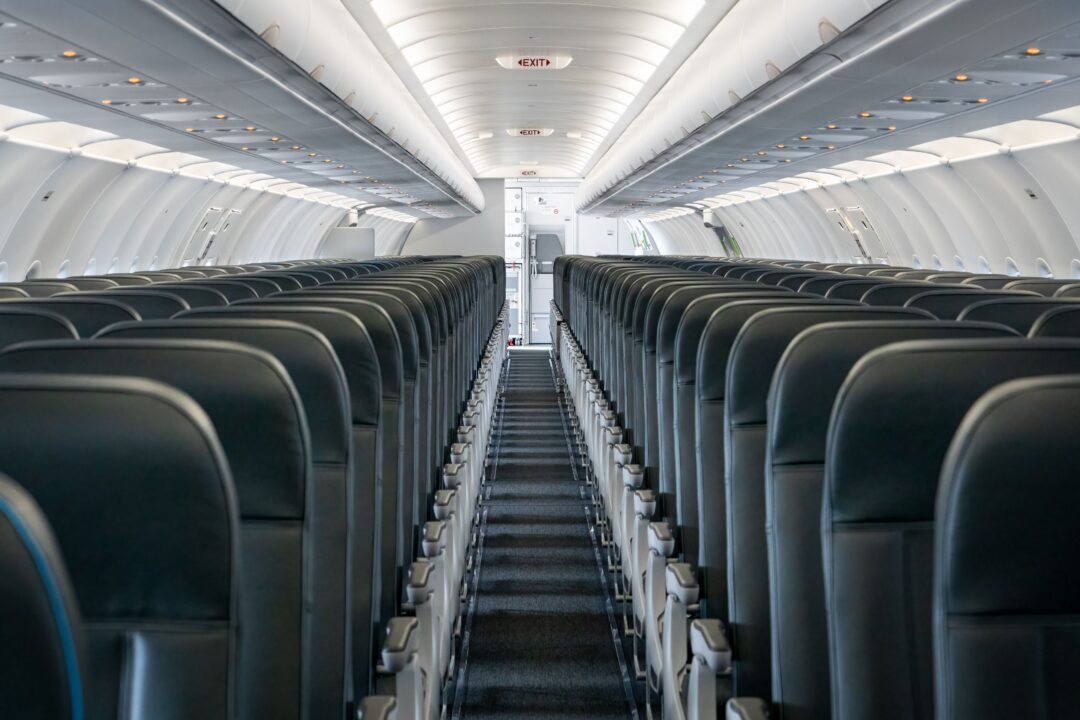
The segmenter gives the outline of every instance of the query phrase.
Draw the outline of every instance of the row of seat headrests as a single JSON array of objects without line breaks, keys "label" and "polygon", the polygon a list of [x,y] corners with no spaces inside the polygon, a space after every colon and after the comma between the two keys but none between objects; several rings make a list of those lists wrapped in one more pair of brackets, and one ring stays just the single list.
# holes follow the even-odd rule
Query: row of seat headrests
[{"label": "row of seat headrests", "polygon": [[[596,421],[610,439],[596,454],[601,473],[621,451],[631,457],[606,484],[606,492],[654,492],[654,515],[639,518],[654,541],[670,527],[677,542],[667,565],[668,612],[688,569],[700,586],[700,614],[689,627],[690,648],[645,651],[653,688],[665,692],[664,709],[686,714],[708,664],[716,664],[717,627],[731,647],[731,717],[754,717],[768,709],[787,720],[1060,717],[1078,713],[1080,697],[1064,679],[1080,668],[1080,642],[1072,629],[1080,598],[1069,581],[1080,539],[1068,514],[1080,496],[1065,479],[1077,459],[1071,421],[1080,411],[1080,306],[1067,291],[1050,298],[1020,288],[1046,291],[1050,282],[983,277],[895,279],[900,269],[801,263],[690,258],[565,258],[555,263],[556,313],[585,365],[597,398]],[[652,643],[674,629],[660,616],[638,616],[638,634]],[[621,561],[633,565],[635,536],[628,531]],[[633,568],[643,578],[632,590],[648,594],[650,566]],[[979,286],[978,281],[1001,283],[1001,291]],[[682,693],[685,668],[693,688]],[[655,541],[646,552],[663,552]]]},{"label": "row of seat headrests", "polygon": [[[405,601],[406,569],[419,550],[419,529],[429,517],[450,444],[458,439],[479,366],[491,350],[506,291],[502,258],[424,257],[365,261],[308,261],[253,267],[187,269],[106,288],[85,278],[64,279],[76,292],[37,280],[0,287],[34,290],[0,303],[0,409],[5,425],[0,448],[0,511],[0,715],[15,718],[261,718],[343,717],[374,689],[382,633]],[[37,297],[43,286],[63,294]]]}]

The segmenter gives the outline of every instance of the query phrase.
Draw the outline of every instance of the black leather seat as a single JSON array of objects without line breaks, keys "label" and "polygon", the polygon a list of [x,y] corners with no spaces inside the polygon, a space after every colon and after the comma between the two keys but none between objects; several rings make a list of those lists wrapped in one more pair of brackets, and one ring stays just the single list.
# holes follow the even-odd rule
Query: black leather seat
[{"label": "black leather seat", "polygon": [[800,293],[824,296],[835,285],[856,281],[860,281],[858,279],[846,274],[836,273],[837,274],[824,275],[806,280],[799,286],[798,290]]},{"label": "black leather seat", "polygon": [[[791,720],[829,720],[831,716],[828,640],[821,549],[821,509],[829,418],[839,389],[854,364],[870,350],[895,342],[916,339],[1006,337],[1014,334],[1007,328],[986,324],[928,320],[859,320],[864,313],[847,310],[847,321],[839,322],[841,310],[827,312],[836,319],[807,328],[790,340],[772,375],[767,413],[768,433],[764,482],[765,538],[768,551],[768,583],[774,708]],[[802,313],[825,317],[826,313],[795,310],[784,314]],[[763,313],[754,323],[767,320]]]},{"label": "black leather seat", "polygon": [[969,411],[950,448],[938,493],[934,550],[934,639],[936,716],[959,720],[1006,720],[1019,717],[1044,720],[1075,716],[1080,705],[1080,686],[1074,681],[1080,666],[1080,633],[1076,630],[1080,608],[1080,588],[1074,578],[1080,538],[1074,512],[1079,498],[1075,470],[1080,459],[1075,429],[1080,421],[1080,376],[1017,380],[992,389]]},{"label": "black leather seat", "polygon": [[[6,430],[0,434],[0,467],[18,478],[53,527],[83,618],[86,719],[141,718],[230,720],[234,717],[239,542],[235,493],[227,461],[208,417],[191,398],[172,388],[144,379],[0,374],[0,410]],[[4,717],[26,717],[16,713],[4,713]]]},{"label": "black leather seat", "polygon": [[378,639],[375,635],[373,602],[378,590],[376,570],[378,553],[377,538],[379,424],[382,404],[381,375],[375,346],[365,326],[355,316],[340,310],[315,306],[274,304],[240,304],[224,307],[195,309],[181,314],[176,320],[278,320],[299,323],[318,331],[331,343],[345,373],[350,399],[352,473],[348,522],[351,530],[349,557],[349,632],[348,651],[353,675],[347,689],[349,699],[358,699],[374,690],[374,670]]},{"label": "black leather seat", "polygon": [[80,720],[85,717],[84,698],[84,653],[81,618],[68,573],[52,530],[37,504],[23,489],[6,477],[0,475],[0,584],[0,695],[0,716],[28,720]]},{"label": "black leather seat", "polygon": [[10,305],[0,305],[0,349],[20,343],[42,340],[73,339],[79,337],[76,327],[66,318],[56,313]]},{"label": "black leather seat", "polygon": [[1018,279],[1018,278],[1006,275],[974,275],[961,281],[961,284],[979,287],[990,290],[1000,290],[1010,283]]},{"label": "black leather seat", "polygon": [[1046,297],[1021,297],[1015,298],[986,300],[969,306],[961,312],[958,319],[975,321],[996,322],[1009,326],[1021,334],[1027,334],[1035,322],[1046,312],[1063,306],[1067,307],[1072,306],[1080,308],[1080,300],[1054,299]]},{"label": "black leather seat", "polygon": [[825,297],[829,299],[860,301],[866,291],[880,285],[891,283],[888,279],[868,278],[854,278],[852,279],[834,284],[825,292]]},{"label": "black leather seat", "polygon": [[323,603],[313,595],[324,587],[315,575],[314,555],[319,551],[322,532],[312,515],[310,438],[298,393],[282,364],[266,352],[234,343],[185,340],[97,340],[26,344],[0,353],[0,372],[73,373],[138,376],[170,384],[191,396],[211,418],[233,473],[240,520],[240,640],[237,670],[237,712],[239,719],[296,718],[311,699],[307,692],[311,674],[322,671],[313,663],[310,633],[324,622]]},{"label": "black leather seat", "polygon": [[1080,308],[1072,305],[1065,305],[1048,310],[1042,314],[1035,322],[1030,329],[1029,336],[1034,337],[1065,337],[1080,338]]},{"label": "black leather seat", "polygon": [[97,338],[120,340],[204,340],[234,342],[262,349],[280,361],[298,390],[311,440],[312,472],[308,515],[314,531],[310,545],[312,569],[309,601],[314,621],[305,637],[308,681],[304,689],[306,707],[312,717],[341,717],[345,712],[347,569],[349,504],[352,467],[350,432],[350,403],[344,371],[327,337],[307,325],[279,320],[221,319],[205,316],[179,320],[117,324],[103,330]]},{"label": "black leather seat", "polygon": [[[744,318],[740,326],[734,323],[728,326],[738,334],[732,338],[726,363],[715,356],[722,346],[724,311],[717,313],[706,328],[701,350],[699,374],[710,373],[711,358],[726,365],[723,395],[724,466],[722,487],[725,498],[722,506],[703,504],[702,524],[709,519],[727,533],[727,589],[737,693],[746,694],[746,688],[759,685],[758,696],[768,698],[771,661],[768,567],[766,541],[765,477],[768,397],[774,370],[790,340],[807,327],[827,321],[886,320],[933,320],[929,314],[913,310],[874,308],[857,306],[766,308]],[[706,441],[705,413],[702,409],[701,441]],[[702,474],[702,491],[715,496],[715,490],[706,490],[707,476]],[[699,390],[710,391],[707,384],[698,390],[701,403],[707,398]],[[717,510],[727,510],[722,517]],[[715,435],[708,442],[716,443]]]},{"label": "black leather seat", "polygon": [[282,285],[269,278],[261,277],[253,275],[245,274],[243,275],[233,275],[229,276],[230,280],[247,287],[253,291],[259,297],[263,297],[283,291]]},{"label": "black leather seat", "polygon": [[951,439],[971,405],[988,389],[1013,378],[1080,372],[1080,340],[1011,340],[917,341],[894,344],[869,353],[852,371],[839,392],[830,423],[823,509],[823,550],[832,678],[833,717],[837,720],[886,720],[933,716],[933,671],[931,647],[932,556],[935,500],[942,464]]},{"label": "black leather seat", "polygon": [[168,318],[190,307],[188,303],[178,295],[148,288],[133,289],[129,287],[117,287],[119,288],[103,291],[88,291],[76,293],[65,293],[54,297],[61,298],[71,297],[86,298],[97,298],[116,301],[136,311],[141,318],[148,320],[163,319]]},{"label": "black leather seat", "polygon": [[1029,278],[1016,278],[1002,288],[1005,290],[1013,290],[1028,291],[1048,297],[1053,297],[1060,288],[1077,283],[1075,279]]},{"label": "black leather seat", "polygon": [[[402,599],[398,590],[403,586],[403,563],[400,559],[398,541],[401,536],[399,498],[404,482],[404,463],[408,446],[405,437],[406,381],[403,354],[408,349],[415,367],[415,338],[406,337],[406,345],[399,335],[394,318],[378,303],[364,299],[313,293],[309,295],[285,294],[236,304],[240,307],[297,306],[339,309],[351,314],[363,324],[373,341],[381,375],[382,405],[379,416],[379,487],[376,525],[379,534],[376,546],[379,552],[378,576],[374,584],[378,601],[376,608],[377,635],[381,635],[386,622],[397,615]],[[402,324],[411,324],[411,318],[401,317]]]},{"label": "black leather seat", "polygon": [[967,307],[983,301],[997,299],[1006,299],[1014,297],[1039,297],[1034,293],[1018,291],[997,291],[955,288],[928,291],[914,296],[905,303],[904,307],[913,307],[925,310],[929,312],[940,319],[957,319]]},{"label": "black leather seat", "polygon": [[96,297],[82,297],[78,295],[69,295],[62,297],[34,298],[23,300],[9,300],[0,302],[0,308],[10,307],[49,312],[64,317],[75,327],[80,337],[91,337],[104,327],[114,323],[141,319],[140,315],[129,306],[119,301]]},{"label": "black leather seat", "polygon": [[47,279],[39,282],[54,282],[68,284],[72,285],[80,291],[97,291],[106,290],[110,288],[119,287],[119,283],[107,278],[95,277],[77,277]]},{"label": "black leather seat", "polygon": [[136,287],[150,284],[154,281],[150,278],[140,274],[128,273],[113,274],[97,276],[87,276],[90,277],[97,277],[110,280],[119,286]]}]

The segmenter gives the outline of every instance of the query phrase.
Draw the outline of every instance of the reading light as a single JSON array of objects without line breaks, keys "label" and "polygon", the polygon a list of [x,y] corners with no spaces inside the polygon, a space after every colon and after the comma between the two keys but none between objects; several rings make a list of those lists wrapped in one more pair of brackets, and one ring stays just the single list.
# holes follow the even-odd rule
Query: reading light
[{"label": "reading light", "polygon": [[826,146],[827,150],[833,150],[835,149],[835,145],[828,145]]},{"label": "reading light", "polygon": [[74,50],[66,50],[62,52],[62,56],[69,59],[73,58],[78,57],[78,53]]},{"label": "reading light", "polygon": [[897,128],[895,127],[897,126],[891,125],[886,128],[886,129],[891,132],[896,130]]},{"label": "reading light", "polygon": [[859,113],[859,117],[864,118],[869,118],[873,117],[872,113],[865,111]]},{"label": "reading light", "polygon": [[837,129],[837,125],[832,123],[826,125],[826,129],[832,130]]},{"label": "reading light", "polygon": [[758,151],[757,154],[759,156],[765,156],[767,152],[763,151]]},{"label": "reading light", "polygon": [[1037,47],[1030,47],[1025,50],[1025,54],[1029,56],[1037,56],[1042,53],[1041,49]]},{"label": "reading light", "polygon": [[250,125],[245,127],[245,130],[249,132],[253,132],[256,130],[255,126],[250,126]]},{"label": "reading light", "polygon": [[136,76],[132,76],[127,79],[127,82],[131,84],[140,84],[142,81],[142,79]]},{"label": "reading light", "polygon": [[226,115],[221,113],[215,115],[216,120],[217,119],[222,120],[226,119]]},{"label": "reading light", "polygon": [[293,150],[300,150],[301,148],[302,147],[298,145],[294,145],[290,148]]},{"label": "reading light", "polygon": [[778,144],[775,146],[779,149],[783,149],[787,146],[785,144],[781,143],[779,144]]},{"label": "reading light", "polygon": [[105,105],[109,105],[113,104],[113,101],[109,99],[105,99],[100,102]]},{"label": "reading light", "polygon": [[277,136],[273,136],[270,138],[271,142],[278,142],[280,139],[281,138]]},{"label": "reading light", "polygon": [[195,131],[194,128],[190,128],[190,127],[185,129],[185,132],[191,133]]},{"label": "reading light", "polygon": [[317,153],[313,152],[309,152],[308,155],[310,157],[316,157],[317,155]]},{"label": "reading light", "polygon": [[980,104],[984,104],[988,102],[988,98],[983,97],[976,99],[976,102]]},{"label": "reading light", "polygon": [[177,99],[177,103],[182,104],[187,104],[191,101],[187,98],[185,97],[181,97]]},{"label": "reading light", "polygon": [[250,147],[246,146],[241,147],[242,151],[248,151]]},{"label": "reading light", "polygon": [[805,141],[810,139],[810,136],[806,135],[800,135],[799,138],[800,140]]},{"label": "reading light", "polygon": [[969,76],[965,74],[961,73],[955,76],[954,79],[958,82],[965,82],[969,80]]},{"label": "reading light", "polygon": [[911,102],[914,100],[913,96],[909,95],[905,95],[900,98],[902,102]]}]

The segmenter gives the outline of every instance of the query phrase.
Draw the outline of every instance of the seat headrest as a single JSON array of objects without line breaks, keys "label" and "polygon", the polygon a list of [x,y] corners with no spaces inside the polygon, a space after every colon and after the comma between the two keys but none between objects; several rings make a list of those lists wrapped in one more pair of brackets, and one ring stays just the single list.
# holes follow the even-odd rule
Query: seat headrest
[{"label": "seat headrest", "polygon": [[737,335],[747,320],[756,314],[767,309],[810,304],[831,303],[823,298],[801,298],[797,297],[738,301],[722,305],[711,313],[702,330],[696,365],[696,396],[703,401],[725,400],[725,388],[731,349]]},{"label": "seat headrest", "polygon": [[73,339],[79,337],[75,327],[67,318],[52,312],[9,305],[0,305],[0,349],[23,342],[59,339]]},{"label": "seat headrest", "polygon": [[994,299],[978,302],[965,308],[957,319],[1000,323],[1011,327],[1021,334],[1027,334],[1033,325],[1043,314],[1049,310],[1064,306],[1080,307],[1078,300],[1056,299],[1045,297],[1018,297],[1020,298]]},{"label": "seat headrest", "polygon": [[0,308],[8,306],[42,310],[60,315],[69,320],[76,329],[80,337],[92,337],[97,331],[113,323],[142,319],[135,310],[118,301],[95,297],[74,296],[8,300],[0,301]]},{"label": "seat headrest", "polygon": [[341,281],[325,287],[345,289],[349,291],[356,290],[381,291],[392,295],[405,304],[412,316],[417,332],[418,350],[422,365],[426,363],[432,351],[432,346],[438,343],[440,319],[438,305],[426,288],[415,282],[397,282],[381,280],[377,277],[354,284],[350,281]]},{"label": "seat headrest", "polygon": [[229,300],[221,291],[198,282],[178,282],[176,283],[160,283],[144,289],[148,292],[163,292],[183,298],[192,308],[199,307],[221,306],[229,304]]},{"label": "seat headrest", "polygon": [[184,284],[210,288],[220,293],[230,302],[258,297],[258,293],[249,285],[226,277],[215,277],[211,278],[187,280]]},{"label": "seat headrest", "polygon": [[1006,299],[1014,297],[1040,297],[1033,293],[1022,291],[998,291],[956,288],[931,290],[914,296],[905,303],[905,307],[915,307],[926,310],[940,319],[957,319],[964,309],[978,302],[995,299]]},{"label": "seat headrest", "polygon": [[874,350],[862,358],[851,371],[838,394],[829,429],[826,469],[826,484],[833,523],[858,522],[912,522],[932,520],[937,482],[947,447],[965,413],[983,392],[1005,381],[1029,376],[1080,372],[1080,341],[1049,339],[1006,339],[1002,340],[947,340],[902,342]]},{"label": "seat headrest", "polygon": [[898,342],[923,339],[970,339],[1017,336],[1011,329],[996,324],[931,320],[827,322],[807,328],[792,338],[776,367],[768,400],[769,445],[772,463],[777,464],[824,463],[830,415],[838,392],[849,372],[859,359],[874,349]]},{"label": "seat headrest", "polygon": [[863,303],[876,306],[892,306],[899,307],[904,305],[910,298],[935,289],[934,285],[926,281],[898,281],[891,280],[866,289],[860,299]]},{"label": "seat headrest", "polygon": [[282,364],[266,352],[238,343],[195,340],[97,340],[93,341],[56,341],[19,345],[0,353],[0,372],[73,373],[143,377],[174,386],[196,400],[211,419],[227,456],[237,490],[241,517],[263,519],[303,519],[310,460],[310,439],[299,395]]},{"label": "seat headrest", "polygon": [[693,287],[681,288],[669,297],[661,312],[656,333],[656,348],[657,360],[662,363],[671,363],[675,360],[677,336],[682,319],[688,307],[700,298],[721,296],[746,298],[761,297],[770,297],[791,298],[796,296],[791,291],[769,286],[760,286],[760,289],[741,287],[727,287],[717,286]]},{"label": "seat headrest", "polygon": [[352,425],[378,426],[381,407],[381,375],[378,357],[371,337],[364,325],[355,316],[338,309],[318,306],[274,304],[239,304],[226,307],[194,309],[180,314],[174,320],[280,320],[299,323],[315,329],[329,340],[344,371],[348,387]]},{"label": "seat headrest", "polygon": [[1029,332],[1030,337],[1069,337],[1080,338],[1080,305],[1062,305],[1044,312],[1032,326]]},{"label": "seat headrest", "polygon": [[[713,314],[718,308],[737,302],[753,299],[762,299],[761,295],[736,293],[707,295],[695,299],[685,310],[680,320],[676,334],[674,358],[676,383],[684,385],[697,383],[697,361],[702,338],[705,328]],[[782,297],[790,306],[807,305],[819,306],[824,305],[831,307],[844,305],[838,301],[829,301],[817,296],[799,296],[791,294]]]},{"label": "seat headrest", "polygon": [[83,617],[88,621],[184,619],[208,622],[231,619],[237,554],[237,508],[229,466],[209,418],[189,396],[164,384],[140,378],[72,375],[0,374],[0,406],[5,428],[0,437],[3,470],[17,478],[49,519],[71,578]]},{"label": "seat headrest", "polygon": [[987,614],[1056,616],[1080,613],[1080,584],[1072,580],[1080,534],[1075,514],[1080,498],[1080,485],[1076,481],[1076,470],[1080,457],[1080,446],[1075,439],[1080,418],[1080,375],[1023,379],[1005,383],[989,391],[968,412],[951,445],[941,476],[936,532],[935,561],[945,608],[949,614],[977,615]]},{"label": "seat headrest", "polygon": [[767,417],[767,398],[777,364],[791,340],[808,327],[825,322],[934,320],[928,313],[900,308],[874,308],[858,305],[831,307],[784,307],[760,311],[745,322],[732,344],[727,370],[727,408],[729,421],[734,424],[763,423]]},{"label": "seat headrest", "polygon": [[298,292],[284,293],[280,296],[300,300],[312,299],[321,301],[325,298],[357,299],[369,302],[380,307],[390,319],[401,346],[402,371],[404,380],[416,380],[420,358],[419,333],[417,322],[409,308],[403,301],[389,292],[375,289],[359,289],[339,290],[329,287],[321,287]]},{"label": "seat headrest", "polygon": [[235,303],[236,307],[300,306],[304,307],[337,309],[353,315],[367,330],[379,359],[379,366],[382,376],[382,397],[388,399],[399,399],[402,393],[403,367],[401,343],[392,318],[380,305],[367,300],[332,296],[324,298],[321,294],[313,293],[309,296],[280,295]]},{"label": "seat headrest", "polygon": [[30,495],[5,476],[0,475],[0,584],[0,695],[0,715],[7,717],[56,718],[60,720],[80,720],[83,716],[83,644],[78,606],[60,551],[48,522]]},{"label": "seat headrest", "polygon": [[163,291],[150,289],[145,286],[134,289],[130,286],[118,286],[117,288],[103,291],[82,292],[75,294],[62,294],[55,296],[60,298],[73,296],[82,297],[91,297],[115,300],[134,310],[144,319],[150,320],[168,318],[184,310],[189,309],[190,305],[180,296]]},{"label": "seat headrest", "polygon": [[300,396],[311,437],[312,461],[318,463],[344,463],[348,456],[350,415],[348,387],[343,369],[328,339],[318,331],[305,324],[278,320],[225,319],[205,317],[163,321],[147,321],[110,326],[97,335],[97,339],[189,339],[234,342],[252,346],[269,353],[280,361],[295,385]]}]

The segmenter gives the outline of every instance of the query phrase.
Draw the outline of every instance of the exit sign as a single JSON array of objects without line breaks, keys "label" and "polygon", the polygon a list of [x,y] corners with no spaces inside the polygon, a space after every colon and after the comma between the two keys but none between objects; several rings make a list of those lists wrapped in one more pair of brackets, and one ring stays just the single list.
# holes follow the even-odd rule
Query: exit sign
[{"label": "exit sign", "polygon": [[505,131],[511,136],[518,137],[546,137],[552,135],[555,129],[551,128],[510,128]]},{"label": "exit sign", "polygon": [[566,68],[572,61],[572,56],[534,51],[526,53],[516,53],[497,56],[496,61],[502,68],[512,70],[560,70]]},{"label": "exit sign", "polygon": [[523,57],[517,59],[517,65],[523,68],[549,68],[553,63],[552,59],[547,57]]}]

